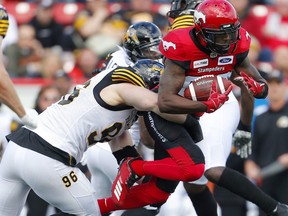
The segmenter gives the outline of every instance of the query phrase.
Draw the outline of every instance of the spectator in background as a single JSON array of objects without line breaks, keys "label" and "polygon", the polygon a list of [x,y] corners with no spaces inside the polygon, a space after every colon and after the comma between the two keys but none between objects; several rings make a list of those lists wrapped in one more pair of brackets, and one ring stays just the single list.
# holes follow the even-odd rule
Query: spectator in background
[{"label": "spectator in background", "polygon": [[108,5],[108,1],[106,0],[86,0],[86,8],[78,13],[76,16],[75,25],[82,37],[86,39],[93,35],[97,34],[100,31],[102,27],[103,22],[109,14]]},{"label": "spectator in background", "polygon": [[262,46],[263,44],[263,40],[264,40],[262,31],[265,20],[269,12],[269,10],[267,6],[263,5],[252,5],[250,0],[240,0],[242,1],[236,0],[229,0],[231,3],[235,8],[239,16],[239,19],[241,23],[241,26],[246,29],[249,34],[254,35],[259,41]]},{"label": "spectator in background", "polygon": [[41,77],[44,78],[48,79],[52,79],[53,77],[57,72],[59,70],[63,68],[63,62],[61,56],[62,53],[61,50],[55,49],[48,49],[47,51],[46,49],[45,55],[42,59],[41,63]]},{"label": "spectator in background", "polygon": [[263,35],[264,39],[263,44],[273,51],[278,47],[281,46],[288,46],[288,0],[274,0],[273,3],[272,8],[269,12],[266,18],[263,28],[261,32]]},{"label": "spectator in background", "polygon": [[61,45],[61,40],[63,33],[63,29],[64,27],[55,21],[53,17],[53,0],[41,0],[37,7],[35,16],[32,19],[29,23],[35,29],[36,35],[36,39],[41,43],[44,48],[49,48],[54,46]]},{"label": "spectator in background", "polygon": [[[278,71],[274,71],[267,74],[266,77],[269,87],[269,92],[268,96],[269,102],[269,107],[267,111],[256,117],[252,142],[253,151],[251,157],[245,162],[245,169],[247,176],[251,179],[264,191],[272,197],[280,201],[280,202],[288,204],[288,147],[287,143],[288,137],[288,112],[287,93],[282,72]],[[261,212],[260,211],[260,215],[266,215]]]},{"label": "spectator in background", "polygon": [[35,29],[31,26],[27,24],[22,24],[24,25],[19,26],[19,38],[18,42],[10,45],[6,49],[6,55],[7,59],[6,63],[7,70],[11,76],[16,77],[39,77],[41,68],[41,60],[44,55],[44,50],[42,46],[39,42],[35,37]]},{"label": "spectator in background", "polygon": [[92,50],[87,48],[85,48],[78,50],[76,53],[76,58],[75,56],[76,62],[75,67],[73,68],[71,72],[69,72],[69,76],[75,81],[83,79],[89,79],[92,77],[92,73],[96,68],[97,67],[99,62],[99,58]]},{"label": "spectator in background", "polygon": [[146,1],[138,0],[129,0],[129,5],[127,10],[122,10],[117,13],[112,14],[111,17],[115,16],[120,17],[121,17],[122,20],[126,21],[129,25],[134,24],[138,22],[145,21],[152,22],[159,27],[162,32],[163,36],[164,35],[166,34],[168,29],[169,23],[166,16],[152,10],[153,2],[153,0],[144,0]]},{"label": "spectator in background", "polygon": [[276,49],[274,50],[273,57],[273,61],[276,69],[277,68],[279,70],[283,72],[284,77],[284,81],[286,84],[286,88],[288,85],[288,61],[287,63],[288,55],[288,45],[286,46],[280,46]]},{"label": "spectator in background", "polygon": [[[61,98],[61,94],[58,88],[53,85],[46,85],[48,86],[43,86],[40,90],[36,98],[34,106],[35,109],[39,114],[44,111],[47,107],[56,102]],[[37,196],[33,190],[31,190],[28,195],[26,203],[28,208],[27,216],[45,216],[49,205],[46,201]]]},{"label": "spectator in background", "polygon": [[62,70],[59,70],[54,74],[53,79],[53,84],[59,89],[60,93],[62,96],[68,94],[72,88],[73,83],[71,78],[67,73]]}]

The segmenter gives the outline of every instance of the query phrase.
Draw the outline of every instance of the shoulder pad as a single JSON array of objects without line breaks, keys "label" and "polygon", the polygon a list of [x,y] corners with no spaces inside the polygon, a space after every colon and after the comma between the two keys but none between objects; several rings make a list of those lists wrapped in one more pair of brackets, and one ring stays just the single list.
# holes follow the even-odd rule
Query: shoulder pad
[{"label": "shoulder pad", "polygon": [[185,28],[189,27],[194,26],[194,15],[192,14],[184,14],[176,18],[173,22],[171,28],[170,26],[170,31],[173,30],[181,28]]},{"label": "shoulder pad", "polygon": [[187,61],[187,57],[189,59],[191,50],[189,48],[191,45],[191,38],[189,34],[189,33],[192,28],[192,27],[188,28],[183,28],[171,31],[163,38],[159,45],[159,49],[162,54],[167,58],[171,59],[172,60],[183,61]]},{"label": "shoulder pad", "polygon": [[130,67],[119,67],[114,70],[113,69],[112,76],[112,82],[116,84],[117,83],[130,83],[137,86],[145,87],[145,84],[141,76],[134,72],[134,69]]}]

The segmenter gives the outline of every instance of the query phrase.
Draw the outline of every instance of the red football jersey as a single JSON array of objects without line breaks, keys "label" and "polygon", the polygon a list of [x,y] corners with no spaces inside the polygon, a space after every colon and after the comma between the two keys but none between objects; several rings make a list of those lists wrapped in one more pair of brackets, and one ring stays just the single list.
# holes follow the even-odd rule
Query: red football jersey
[{"label": "red football jersey", "polygon": [[185,28],[174,30],[170,32],[164,37],[159,46],[161,53],[167,58],[176,62],[183,67],[186,71],[186,76],[190,76],[195,77],[206,75],[217,75],[229,73],[229,76],[233,68],[238,65],[247,57],[249,50],[251,40],[249,34],[245,29],[241,28],[240,31],[240,39],[237,44],[237,46],[232,54],[222,55],[218,55],[217,57],[213,58],[210,57],[210,53],[204,47],[199,44],[198,40],[195,39],[196,35],[192,32],[194,27],[188,27],[190,28]]}]

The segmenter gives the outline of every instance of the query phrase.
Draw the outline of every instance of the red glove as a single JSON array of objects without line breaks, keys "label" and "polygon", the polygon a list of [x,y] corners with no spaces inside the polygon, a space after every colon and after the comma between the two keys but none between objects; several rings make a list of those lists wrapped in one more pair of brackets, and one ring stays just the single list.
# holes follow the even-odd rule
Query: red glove
[{"label": "red glove", "polygon": [[229,98],[228,95],[231,91],[232,90],[232,86],[230,85],[228,89],[222,94],[217,92],[216,89],[216,81],[213,81],[212,87],[211,88],[211,92],[209,97],[208,100],[203,102],[207,107],[207,113],[211,113],[215,111],[221,107]]},{"label": "red glove", "polygon": [[265,83],[260,83],[256,81],[251,77],[246,74],[247,73],[241,72],[240,73],[240,74],[244,79],[245,84],[250,92],[252,92],[250,93],[254,95],[252,96],[257,96],[262,94],[264,90],[265,86]]}]

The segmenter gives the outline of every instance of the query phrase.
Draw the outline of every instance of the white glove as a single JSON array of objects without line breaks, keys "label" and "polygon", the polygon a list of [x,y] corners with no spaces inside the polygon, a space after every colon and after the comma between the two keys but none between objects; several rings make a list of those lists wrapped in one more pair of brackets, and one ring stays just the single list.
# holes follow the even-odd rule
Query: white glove
[{"label": "white glove", "polygon": [[38,114],[36,110],[34,109],[25,109],[26,113],[21,119],[20,117],[20,119],[24,125],[25,125],[29,128],[34,129],[37,127],[38,118]]},{"label": "white glove", "polygon": [[234,133],[232,142],[234,146],[236,149],[236,154],[240,156],[242,158],[247,158],[252,152],[252,151],[251,132],[246,131],[242,130],[236,130],[236,132]]}]

